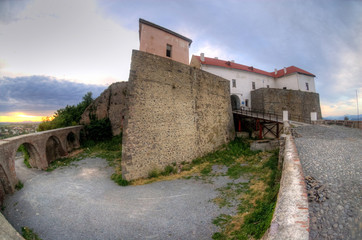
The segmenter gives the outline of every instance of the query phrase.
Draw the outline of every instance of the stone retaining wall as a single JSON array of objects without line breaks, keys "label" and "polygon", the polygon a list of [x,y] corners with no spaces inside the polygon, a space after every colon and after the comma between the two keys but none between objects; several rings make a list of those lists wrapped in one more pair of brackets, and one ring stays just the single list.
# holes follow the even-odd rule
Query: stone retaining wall
[{"label": "stone retaining wall", "polygon": [[310,122],[311,112],[317,112],[317,118],[320,119],[322,118],[319,98],[319,93],[308,92],[296,90],[268,88],[262,88],[255,90],[251,91],[251,99],[252,109],[265,112],[270,112],[281,115],[284,109],[289,112],[289,120],[308,122]]},{"label": "stone retaining wall", "polygon": [[288,240],[292,239],[305,240],[309,240],[309,224],[308,201],[305,180],[302,168],[294,140],[290,132],[289,122],[284,122],[284,130],[286,134],[282,135],[286,142],[283,145],[284,150],[281,149],[280,153],[283,157],[283,167],[277,203],[270,228],[266,234],[265,234],[263,239],[274,240]]},{"label": "stone retaining wall", "polygon": [[127,180],[147,177],[150,171],[157,169],[162,170],[168,165],[175,163],[187,162],[214,150],[233,139],[235,134],[230,99],[230,81],[209,73],[169,59],[144,52],[133,50],[127,98],[128,106],[125,116],[122,155],[122,175]]}]

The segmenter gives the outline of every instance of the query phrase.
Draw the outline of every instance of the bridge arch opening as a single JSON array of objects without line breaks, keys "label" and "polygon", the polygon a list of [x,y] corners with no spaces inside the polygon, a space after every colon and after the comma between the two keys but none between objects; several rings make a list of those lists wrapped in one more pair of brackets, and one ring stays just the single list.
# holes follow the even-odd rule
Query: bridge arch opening
[{"label": "bridge arch opening", "polygon": [[40,155],[38,151],[33,144],[25,142],[18,147],[14,155],[14,160],[15,158],[16,152],[20,151],[23,153],[24,159],[24,161],[26,157],[27,161],[31,167],[36,167],[40,166]]},{"label": "bridge arch opening", "polygon": [[50,136],[52,137],[49,137],[46,143],[46,157],[48,164],[59,158],[59,157],[67,155],[67,154],[62,147],[61,144],[60,140],[56,137],[54,136]]},{"label": "bridge arch opening", "polygon": [[70,152],[75,148],[78,147],[76,135],[72,132],[70,132],[67,136],[67,151]]},{"label": "bridge arch opening", "polygon": [[236,95],[231,95],[231,102],[232,110],[236,110],[240,109],[240,98]]}]

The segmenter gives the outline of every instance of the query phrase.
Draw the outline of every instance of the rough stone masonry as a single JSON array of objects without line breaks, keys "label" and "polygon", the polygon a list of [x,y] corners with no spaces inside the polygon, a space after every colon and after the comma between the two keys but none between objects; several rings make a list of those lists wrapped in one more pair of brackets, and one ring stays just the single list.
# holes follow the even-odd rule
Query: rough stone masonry
[{"label": "rough stone masonry", "polygon": [[322,118],[319,98],[319,94],[317,93],[301,91],[297,90],[268,88],[262,88],[255,90],[251,91],[251,96],[252,108],[256,110],[268,112],[273,112],[277,114],[282,114],[283,110],[287,110],[290,114],[290,120],[300,121],[303,120],[310,120],[310,112],[317,112],[317,118],[320,119]]},{"label": "rough stone masonry", "polygon": [[233,139],[235,135],[230,100],[230,92],[229,81],[220,77],[169,59],[140,51],[133,50],[127,97],[128,107],[125,115],[122,156],[122,175],[127,180],[147,177],[149,172],[155,169],[161,170],[169,164],[192,160],[214,150]]}]

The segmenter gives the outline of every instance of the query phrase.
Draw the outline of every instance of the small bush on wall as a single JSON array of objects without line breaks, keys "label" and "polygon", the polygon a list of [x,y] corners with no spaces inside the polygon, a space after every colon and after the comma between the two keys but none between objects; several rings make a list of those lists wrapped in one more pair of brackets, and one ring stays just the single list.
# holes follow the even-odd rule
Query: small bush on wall
[{"label": "small bush on wall", "polygon": [[97,119],[92,119],[89,125],[85,125],[84,129],[85,131],[86,138],[87,140],[91,140],[96,142],[101,141],[108,140],[112,138],[112,131],[111,124],[109,118],[104,118],[106,119],[95,120]]}]

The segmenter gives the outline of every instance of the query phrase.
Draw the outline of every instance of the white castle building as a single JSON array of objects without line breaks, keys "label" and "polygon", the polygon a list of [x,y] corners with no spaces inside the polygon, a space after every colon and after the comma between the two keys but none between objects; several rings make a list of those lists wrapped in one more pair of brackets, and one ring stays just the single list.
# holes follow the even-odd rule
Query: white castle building
[{"label": "white castle building", "polygon": [[230,80],[230,86],[231,98],[233,109],[246,108],[252,108],[251,97],[251,91],[261,88],[272,88],[297,90],[316,93],[314,79],[315,75],[297,67],[292,66],[271,72],[267,72],[253,67],[235,63],[232,59],[231,61],[221,60],[217,58],[206,58],[202,52],[199,57],[194,55],[193,54],[190,65],[224,78]]}]

